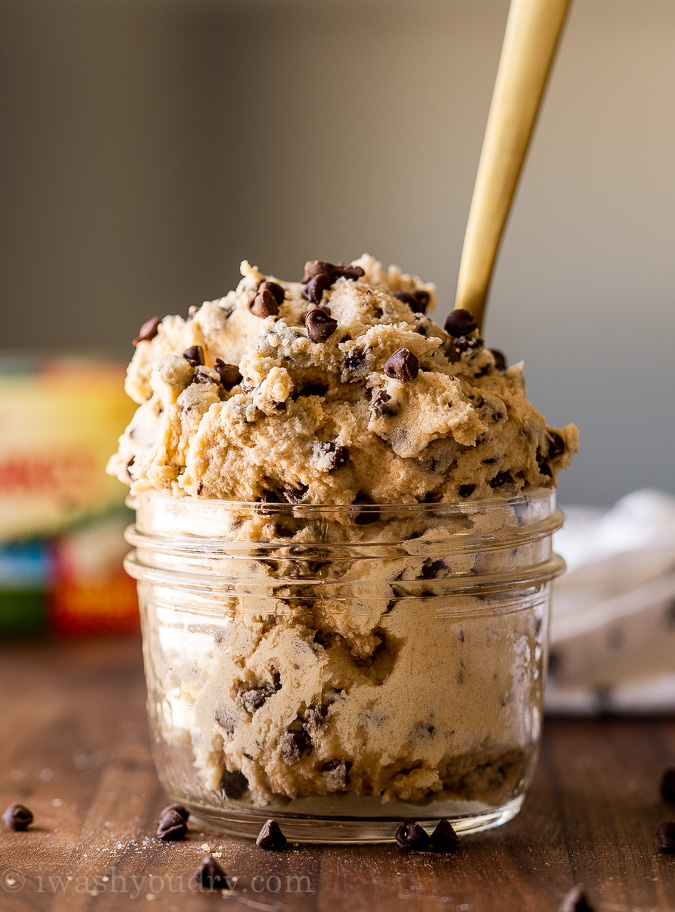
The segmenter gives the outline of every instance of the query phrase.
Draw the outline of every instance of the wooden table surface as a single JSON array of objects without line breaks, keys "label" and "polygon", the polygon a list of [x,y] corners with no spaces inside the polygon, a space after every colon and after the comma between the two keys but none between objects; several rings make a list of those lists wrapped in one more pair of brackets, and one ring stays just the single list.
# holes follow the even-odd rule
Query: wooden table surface
[{"label": "wooden table surface", "polygon": [[[455,855],[407,854],[392,846],[291,848],[284,852],[264,852],[251,843],[204,830],[192,831],[185,842],[164,843],[154,838],[156,815],[167,802],[153,772],[145,714],[140,642],[133,639],[4,644],[0,648],[0,812],[12,801],[22,801],[35,812],[35,825],[17,834],[0,825],[0,910],[182,910],[234,909],[255,912],[334,910],[381,912],[556,912],[563,896],[575,883],[583,882],[597,912],[675,912],[675,855],[659,851],[653,832],[660,821],[675,818],[675,808],[660,801],[657,784],[664,765],[675,764],[675,719],[548,719],[536,778],[520,815],[504,828],[466,838]],[[231,894],[196,892],[191,877],[204,852],[204,844],[221,854],[220,862],[236,882]]]}]

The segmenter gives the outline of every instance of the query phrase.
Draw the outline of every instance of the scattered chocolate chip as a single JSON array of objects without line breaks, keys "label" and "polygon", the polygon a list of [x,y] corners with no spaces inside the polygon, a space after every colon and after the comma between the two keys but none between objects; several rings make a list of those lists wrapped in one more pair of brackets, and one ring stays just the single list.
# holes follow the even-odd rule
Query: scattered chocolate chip
[{"label": "scattered chocolate chip", "polygon": [[334,279],[329,275],[323,274],[319,274],[310,279],[303,289],[302,296],[306,300],[314,304],[320,304],[324,291],[326,291],[332,286]]},{"label": "scattered chocolate chip", "polygon": [[581,886],[578,885],[568,892],[560,906],[559,912],[593,912],[593,908],[586,896]]},{"label": "scattered chocolate chip", "polygon": [[393,417],[398,413],[399,409],[397,405],[393,403],[392,397],[384,390],[379,390],[374,396],[370,405],[370,411],[373,418],[377,419],[383,417]]},{"label": "scattered chocolate chip", "polygon": [[372,501],[364,495],[357,495],[351,513],[352,521],[358,525],[367,525],[380,520],[380,510],[372,506]]},{"label": "scattered chocolate chip", "polygon": [[415,821],[411,819],[406,819],[397,829],[395,833],[395,839],[400,848],[418,851],[426,849],[430,842],[430,838],[426,831]]},{"label": "scattered chocolate chip", "polygon": [[384,368],[384,373],[390,378],[399,380],[405,382],[413,380],[416,378],[419,372],[419,363],[417,357],[410,351],[406,348],[402,348],[393,353],[385,363]]},{"label": "scattered chocolate chip", "polygon": [[272,291],[267,288],[261,288],[256,294],[248,303],[248,310],[255,316],[259,318],[264,319],[272,315],[277,315],[279,312],[279,306],[276,298]]},{"label": "scattered chocolate chip", "polygon": [[141,325],[138,336],[134,339],[132,344],[136,346],[143,341],[148,341],[154,338],[157,334],[161,319],[157,317],[153,317]]},{"label": "scattered chocolate chip", "polygon": [[513,479],[512,475],[508,472],[500,472],[493,478],[488,482],[491,488],[495,489],[503,487],[503,486],[513,484]]},{"label": "scattered chocolate chip", "polygon": [[337,321],[319,307],[309,311],[305,316],[305,323],[309,339],[316,343],[321,343],[326,341],[335,331],[338,325]]},{"label": "scattered chocolate chip", "polygon": [[210,890],[231,890],[232,888],[227,875],[224,870],[215,858],[211,855],[206,855],[200,863],[195,873],[195,879],[201,887]]},{"label": "scattered chocolate chip", "polygon": [[477,324],[472,314],[467,310],[459,308],[451,311],[444,322],[444,330],[454,337],[464,336],[472,332],[477,329]]},{"label": "scattered chocolate chip", "polygon": [[506,358],[502,351],[498,349],[489,349],[490,353],[492,354],[495,361],[495,369],[501,372],[505,371],[508,366]]},{"label": "scattered chocolate chip", "polygon": [[561,455],[565,452],[565,444],[563,438],[557,433],[553,431],[548,431],[549,445],[548,455],[552,458],[555,458]]},{"label": "scattered chocolate chip", "polygon": [[213,366],[220,378],[221,383],[224,388],[228,392],[242,380],[242,376],[237,365],[226,363],[221,358],[216,358]]},{"label": "scattered chocolate chip", "polygon": [[278,306],[282,304],[285,298],[285,290],[277,283],[266,280],[262,282],[258,289],[258,295],[265,291],[271,292]]},{"label": "scattered chocolate chip", "polygon": [[187,823],[189,819],[190,814],[189,810],[182,805],[177,803],[174,803],[169,805],[162,810],[160,814],[160,819],[166,813],[171,811],[176,813]]},{"label": "scattered chocolate chip", "polygon": [[267,850],[281,850],[285,848],[287,844],[287,840],[277,822],[273,819],[269,819],[262,827],[256,840],[257,847]]},{"label": "scattered chocolate chip", "polygon": [[660,791],[661,797],[664,801],[675,802],[675,767],[671,767],[666,769],[665,769],[662,775],[660,785]]},{"label": "scattered chocolate chip", "polygon": [[450,823],[447,819],[443,818],[439,822],[432,833],[430,838],[431,846],[438,851],[454,851],[459,847],[460,843],[459,837]]},{"label": "scattered chocolate chip", "polygon": [[290,503],[296,505],[301,503],[304,499],[309,489],[309,485],[299,484],[300,485],[291,486],[285,489],[283,493],[286,500]]},{"label": "scattered chocolate chip", "polygon": [[465,498],[469,497],[474,491],[477,485],[473,484],[464,484],[459,486],[458,491],[460,497]]},{"label": "scattered chocolate chip", "polygon": [[220,785],[228,799],[236,800],[241,798],[248,791],[249,785],[247,778],[241,771],[230,771],[223,769],[220,781]]},{"label": "scattered chocolate chip", "polygon": [[306,732],[302,730],[288,730],[281,735],[279,742],[283,761],[288,765],[292,765],[300,760],[309,753],[311,746],[311,742]]},{"label": "scattered chocolate chip", "polygon": [[9,805],[3,814],[2,819],[9,828],[15,831],[22,831],[27,829],[34,820],[34,814],[26,807],[19,803],[14,803]]},{"label": "scattered chocolate chip", "polygon": [[326,442],[315,442],[313,450],[313,458],[319,462],[322,469],[329,472],[333,471],[343,464],[346,458],[347,452],[345,448],[334,441]]},{"label": "scattered chocolate chip", "polygon": [[205,363],[204,352],[202,346],[196,345],[190,347],[183,352],[183,357],[194,367],[203,366]]},{"label": "scattered chocolate chip", "polygon": [[425,314],[428,305],[430,300],[430,294],[425,290],[421,289],[417,289],[413,291],[403,291],[395,293],[394,297],[407,304],[413,312]]},{"label": "scattered chocolate chip", "polygon": [[675,852],[675,821],[667,821],[660,824],[656,830],[656,836],[660,846],[664,851],[671,852]]},{"label": "scattered chocolate chip", "polygon": [[156,834],[158,838],[164,841],[175,841],[183,839],[188,829],[186,821],[177,811],[171,808],[167,808],[161,815],[158,822],[158,826]]}]

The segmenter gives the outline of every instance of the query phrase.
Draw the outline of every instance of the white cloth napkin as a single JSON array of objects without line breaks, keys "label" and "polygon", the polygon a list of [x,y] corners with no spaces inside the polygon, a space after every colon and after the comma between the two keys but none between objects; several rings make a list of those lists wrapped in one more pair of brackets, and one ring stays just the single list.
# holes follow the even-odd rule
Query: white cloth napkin
[{"label": "white cloth napkin", "polygon": [[655,490],[639,490],[621,499],[609,511],[583,507],[565,508],[566,524],[554,537],[554,548],[567,561],[567,571],[555,584],[551,633],[551,653],[545,702],[548,711],[570,713],[625,712],[646,713],[675,711],[675,496]]}]

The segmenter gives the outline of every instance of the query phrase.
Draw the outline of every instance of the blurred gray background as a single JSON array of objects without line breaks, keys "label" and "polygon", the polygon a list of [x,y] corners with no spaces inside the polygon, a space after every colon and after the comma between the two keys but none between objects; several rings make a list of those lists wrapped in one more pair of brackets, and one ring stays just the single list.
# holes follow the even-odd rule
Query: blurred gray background
[{"label": "blurred gray background", "polygon": [[[126,360],[141,321],[222,295],[236,282],[242,257],[283,278],[299,278],[306,258],[349,260],[365,251],[438,283],[442,318],[452,304],[465,222],[508,8],[508,0],[314,0],[0,0],[0,292],[3,348],[105,347]],[[575,419],[581,430],[581,455],[561,483],[561,501],[606,504],[640,485],[675,490],[673,410],[675,315],[675,117],[675,4],[670,0],[575,0],[497,267],[486,328],[489,345],[503,348],[511,362],[524,358],[531,398],[555,425]]]}]

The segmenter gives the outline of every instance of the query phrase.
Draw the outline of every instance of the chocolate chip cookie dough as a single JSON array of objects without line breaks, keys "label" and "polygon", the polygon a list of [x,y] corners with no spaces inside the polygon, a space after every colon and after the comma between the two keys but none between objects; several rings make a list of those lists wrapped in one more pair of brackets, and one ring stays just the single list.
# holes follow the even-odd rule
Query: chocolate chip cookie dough
[{"label": "chocolate chip cookie dough", "polygon": [[[258,805],[317,796],[372,796],[380,801],[424,802],[441,793],[495,805],[524,774],[536,743],[541,686],[541,617],[466,596],[462,609],[476,616],[471,624],[440,622],[419,587],[438,585],[453,574],[501,573],[517,558],[518,546],[459,551],[448,560],[432,554],[456,530],[490,537],[538,518],[524,515],[517,496],[552,487],[578,447],[576,427],[552,428],[527,400],[521,364],[508,367],[502,353],[487,349],[469,312],[453,310],[442,329],[426,315],[435,305],[434,287],[365,256],[349,265],[309,261],[301,282],[283,282],[244,263],[238,289],[181,317],[152,318],[140,330],[125,387],[139,407],[108,467],[141,498],[149,493],[201,508],[203,528],[191,527],[193,534],[211,534],[215,515],[208,505],[244,503],[241,516],[218,535],[250,546],[251,561],[240,562],[243,593],[223,597],[223,619],[203,628],[186,621],[187,634],[146,640],[146,659],[163,685],[162,736],[189,744],[196,770],[209,794]],[[321,523],[321,543],[354,550],[341,559],[308,557],[307,546],[320,539],[301,511],[311,505],[346,506],[340,517]],[[460,512],[441,519],[405,512],[406,505],[461,504]],[[307,579],[311,598],[298,597],[294,584]],[[527,543],[527,560],[536,562],[538,544]],[[363,557],[373,544],[380,557]],[[492,512],[484,502],[504,505]]]}]

